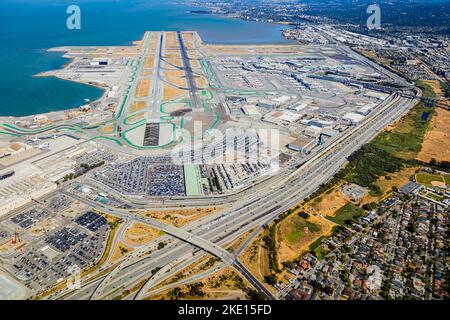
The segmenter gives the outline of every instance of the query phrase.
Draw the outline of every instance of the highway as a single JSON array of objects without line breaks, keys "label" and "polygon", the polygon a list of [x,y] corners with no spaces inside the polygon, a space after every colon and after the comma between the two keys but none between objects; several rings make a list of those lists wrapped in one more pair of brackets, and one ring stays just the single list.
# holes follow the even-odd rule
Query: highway
[{"label": "highway", "polygon": [[[239,260],[239,256],[251,242],[258,233],[254,232],[234,254],[224,249],[225,246],[252,229],[261,230],[262,226],[272,221],[282,213],[296,205],[333,177],[346,163],[348,157],[372,139],[388,125],[397,120],[410,110],[416,100],[399,92],[391,96],[367,117],[363,123],[345,132],[334,141],[321,147],[317,152],[306,157],[303,164],[298,168],[291,167],[282,169],[278,174],[256,181],[245,188],[229,194],[191,198],[152,199],[150,200],[123,196],[111,189],[110,192],[132,207],[134,211],[110,207],[82,197],[62,189],[58,191],[100,211],[123,219],[125,223],[121,225],[112,245],[123,239],[123,233],[127,226],[133,222],[140,222],[167,233],[148,244],[140,247],[124,258],[106,274],[101,273],[113,265],[108,262],[93,274],[98,278],[84,284],[82,289],[73,291],[65,289],[51,298],[88,299],[109,299],[144,281],[145,285],[128,297],[135,299],[144,299],[151,291],[153,287],[209,254],[218,257],[222,261],[213,269],[231,266],[241,273],[252,286],[263,293],[269,299],[276,299],[275,295],[245,268]],[[197,220],[181,228],[141,215],[145,209],[161,207],[161,202],[164,207],[203,206],[223,205],[222,210]],[[156,33],[158,37],[158,45],[155,56],[155,71],[152,75],[152,86],[146,118],[149,123],[159,116],[159,104],[162,98],[161,73],[161,63],[164,47],[164,37],[162,33]],[[179,31],[177,35],[193,109],[200,107],[198,90],[182,35]],[[149,33],[145,33],[140,65],[137,74],[141,74],[149,48]],[[105,186],[91,179],[81,178],[97,190],[105,190]],[[362,59],[373,67],[375,64],[346,48],[347,53],[358,60]],[[131,86],[130,92],[136,92],[137,80]],[[160,242],[165,244],[164,248],[156,249]],[[189,280],[201,279],[199,274]],[[119,120],[123,121],[124,113]],[[406,85],[403,79],[401,84]]]},{"label": "highway", "polygon": [[[147,209],[152,207],[157,208],[162,206],[166,207],[180,207],[185,206],[189,207],[202,206],[218,206],[225,205],[239,201],[242,197],[246,197],[261,193],[271,192],[271,190],[283,185],[287,177],[293,173],[288,170],[281,170],[274,176],[265,176],[258,179],[241,189],[223,194],[207,196],[191,197],[188,199],[182,197],[160,198],[148,197],[142,196],[124,195],[105,185],[92,179],[83,179],[83,183],[91,186],[95,189],[102,189],[136,209]],[[309,155],[300,161],[305,164],[312,159],[330,150],[339,139],[343,139],[351,136],[353,131],[349,130],[339,137],[319,147],[315,153]],[[392,95],[373,112],[376,113],[385,106],[393,101],[399,95]],[[370,117],[365,121],[370,121]]]},{"label": "highway", "polygon": [[[414,101],[397,93],[388,98],[367,117],[364,122],[341,135],[331,143],[323,146],[315,153],[307,157],[299,168],[289,167],[282,170],[277,174],[255,182],[248,187],[231,194],[187,199],[152,200],[118,197],[133,208],[143,209],[161,206],[161,200],[164,206],[204,206],[223,205],[223,210],[209,215],[180,228],[143,216],[139,211],[132,213],[128,210],[109,207],[68,192],[62,188],[61,192],[105,213],[122,218],[127,224],[131,222],[141,222],[163,231],[167,234],[134,251],[125,258],[108,274],[99,276],[110,264],[101,267],[96,274],[98,278],[85,284],[80,290],[74,291],[63,290],[51,298],[88,299],[111,298],[143,281],[146,283],[136,294],[134,298],[143,299],[151,288],[170,276],[180,271],[188,265],[197,261],[209,253],[220,258],[222,266],[233,266],[256,288],[269,299],[274,299],[274,295],[240,263],[238,257],[246,247],[241,247],[236,255],[230,253],[223,247],[253,228],[258,228],[272,221],[282,213],[296,205],[328,181],[345,165],[348,157],[372,139],[389,124],[397,120],[413,106]],[[153,73],[152,94],[153,100],[147,114],[147,121],[151,120],[156,105],[161,97],[160,70],[164,39],[161,33],[158,33],[159,39],[155,57],[156,72]],[[193,108],[198,106],[198,97],[196,84],[181,34],[177,34]],[[145,33],[144,48],[141,59],[148,56],[149,42],[149,34]],[[106,188],[101,184],[89,179],[89,185],[98,186],[99,191]],[[166,244],[163,249],[155,249],[160,241]],[[152,277],[150,272],[163,267],[164,271],[156,272]],[[142,61],[138,73],[141,73],[145,61]],[[135,80],[132,93],[137,88]],[[118,237],[122,236],[123,228],[121,228]],[[249,239],[244,244],[250,244]]]},{"label": "highway", "polygon": [[[175,287],[179,287],[185,284],[191,283],[205,278],[221,270],[224,266],[224,265],[219,263],[219,264],[203,272],[201,272],[192,276],[167,285],[165,285],[159,288],[152,290],[147,293],[148,294],[154,295],[169,289],[171,289]],[[138,294],[142,291],[140,291],[137,295],[133,295],[133,300],[138,300],[143,297],[142,296]],[[145,287],[141,290],[145,292]],[[173,273],[170,274],[173,275]]]},{"label": "highway", "polygon": [[273,294],[250,272],[249,272],[237,259],[233,265],[250,283],[253,287],[264,294],[267,299],[271,300],[275,300],[275,298]]},{"label": "highway", "polygon": [[[272,298],[262,285],[244,270],[240,270],[241,266],[237,260],[223,253],[218,247],[230,242],[256,226],[261,226],[273,220],[281,213],[294,206],[313,192],[321,185],[333,177],[347,161],[347,157],[373,138],[386,126],[399,118],[413,106],[413,100],[396,97],[393,102],[384,107],[376,115],[328,148],[322,153],[313,157],[302,166],[294,172],[282,173],[284,183],[268,192],[262,193],[254,191],[252,195],[239,198],[228,208],[221,212],[210,215],[184,227],[182,232],[179,228],[168,227],[136,215],[131,218],[166,230],[179,240],[175,240],[161,250],[155,251],[144,257],[137,255],[132,255],[124,261],[109,275],[101,280],[101,286],[90,285],[81,296],[75,293],[72,297],[97,298],[103,297],[119,288],[128,288],[149,276],[148,272],[154,268],[163,266],[175,260],[183,259],[189,252],[193,254],[200,248],[224,259],[226,263],[232,263],[254,286],[266,294],[267,298]],[[109,214],[121,216],[130,219],[130,214],[111,208]],[[163,281],[164,276],[160,276],[158,280]],[[145,296],[145,292],[140,295]]]}]

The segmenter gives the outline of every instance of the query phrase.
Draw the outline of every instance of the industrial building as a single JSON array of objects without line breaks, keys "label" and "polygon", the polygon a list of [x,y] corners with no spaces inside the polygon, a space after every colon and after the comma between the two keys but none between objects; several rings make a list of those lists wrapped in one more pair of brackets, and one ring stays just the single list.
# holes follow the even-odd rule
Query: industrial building
[{"label": "industrial building", "polygon": [[349,112],[343,116],[343,119],[346,120],[350,121],[351,123],[355,125],[359,123],[364,120],[365,116],[355,112]]},{"label": "industrial building", "polygon": [[303,115],[304,114],[295,113],[291,111],[286,110],[284,111],[273,111],[268,113],[263,116],[262,120],[268,122],[276,124],[287,124],[295,122],[299,120]]},{"label": "industrial building", "polygon": [[310,153],[312,150],[317,144],[317,140],[313,138],[305,136],[299,136],[296,140],[288,144],[287,147],[288,149],[299,152]]}]

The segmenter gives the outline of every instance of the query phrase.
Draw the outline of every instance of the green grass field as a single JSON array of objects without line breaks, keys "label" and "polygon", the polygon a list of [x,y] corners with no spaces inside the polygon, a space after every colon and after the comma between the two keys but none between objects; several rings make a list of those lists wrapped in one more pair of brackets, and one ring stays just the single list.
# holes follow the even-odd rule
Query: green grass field
[{"label": "green grass field", "polygon": [[437,174],[419,173],[415,176],[417,184],[418,183],[421,184],[428,186],[433,186],[431,182],[435,182],[448,183],[449,178],[446,179],[444,176]]},{"label": "green grass field", "polygon": [[[413,107],[413,108],[408,114],[404,116],[394,129],[389,132],[386,131],[379,134],[371,143],[393,155],[405,159],[414,159],[416,155],[421,149],[425,133],[427,130],[432,117],[434,113],[434,108],[427,107],[422,101]],[[422,89],[424,97],[436,97],[431,87],[420,81],[415,84]],[[423,113],[430,113],[430,115],[425,122],[421,118]]]},{"label": "green grass field", "polygon": [[297,242],[300,238],[304,236],[305,228],[307,228],[310,233],[320,232],[320,227],[317,225],[297,216],[294,217],[290,219],[293,219],[291,220],[292,226],[291,225],[292,231],[288,234],[286,235],[286,239],[288,243],[293,244]]},{"label": "green grass field", "polygon": [[315,241],[309,246],[309,250],[313,251],[314,250],[319,247],[322,243],[322,242],[325,238],[326,237],[322,236]]},{"label": "green grass field", "polygon": [[445,174],[447,175],[443,175],[445,181],[448,187],[449,185],[450,187],[450,174]]},{"label": "green grass field", "polygon": [[358,207],[352,203],[347,204],[337,211],[336,216],[334,217],[327,216],[327,219],[337,224],[342,225],[348,224],[348,223],[361,216],[364,212],[364,210]]},{"label": "green grass field", "polygon": [[318,247],[313,250],[314,254],[318,260],[323,260],[325,255],[326,255],[326,252],[324,252],[323,248],[319,246],[320,247]]}]

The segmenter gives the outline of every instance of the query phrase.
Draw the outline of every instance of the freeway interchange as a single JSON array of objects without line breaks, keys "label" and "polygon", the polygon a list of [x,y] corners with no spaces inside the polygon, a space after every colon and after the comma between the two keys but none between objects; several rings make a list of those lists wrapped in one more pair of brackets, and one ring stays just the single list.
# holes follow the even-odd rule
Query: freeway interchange
[{"label": "freeway interchange", "polygon": [[[232,267],[268,299],[283,298],[283,293],[277,293],[254,276],[240,260],[240,255],[262,228],[315,192],[319,187],[331,179],[347,162],[348,157],[370,141],[387,126],[399,119],[414,106],[422,93],[396,75],[386,72],[386,77],[393,80],[399,86],[391,89],[361,122],[353,124],[339,134],[319,145],[310,153],[306,153],[287,166],[281,167],[279,171],[251,181],[239,189],[193,196],[147,197],[124,193],[95,179],[95,175],[88,174],[74,180],[86,187],[107,193],[126,205],[126,209],[96,201],[75,193],[69,188],[70,184],[63,184],[54,193],[67,197],[105,214],[121,219],[122,223],[118,228],[109,249],[113,248],[123,239],[127,226],[137,223],[149,226],[164,233],[113,263],[108,260],[82,279],[82,285],[80,289],[61,288],[44,298],[51,299],[141,299],[188,282],[198,280],[226,267]],[[177,103],[181,102],[195,111],[181,120],[176,126],[181,128],[184,121],[195,116],[204,119],[205,102],[200,96],[197,80],[202,71],[191,64],[194,47],[201,47],[197,39],[187,41],[187,35],[180,32],[169,34],[162,32],[146,33],[136,57],[137,65],[133,66],[134,78],[127,82],[127,94],[120,109],[114,112],[113,124],[125,127],[133,101],[146,102],[143,118],[139,123],[163,123],[167,121],[175,121],[172,116],[161,116],[167,88],[185,91],[183,99],[172,99]],[[229,88],[237,82],[239,86],[254,85],[269,86],[276,82],[284,90],[282,94],[292,94],[291,84],[315,102],[341,106],[340,89],[336,86],[333,91],[321,89],[320,84],[313,90],[307,76],[299,80],[301,84],[291,79],[292,74],[296,80],[302,77],[302,72],[276,71],[283,60],[295,60],[297,48],[293,48],[291,56],[271,60],[268,64],[277,67],[251,71],[265,77],[273,77],[276,81],[260,80],[247,74],[248,70],[242,71],[247,77],[233,71],[247,65],[241,60],[255,54],[254,47],[236,57],[218,57],[218,64],[209,70],[220,77],[221,86],[208,88],[218,95],[222,104],[227,94],[249,96],[249,100],[258,94],[272,96],[268,89],[249,90]],[[142,214],[147,210],[157,208],[194,208],[220,205],[221,210],[204,216],[181,227],[177,227]],[[162,283],[190,266],[211,255],[220,260],[211,270],[158,287]],[[117,143],[106,144],[111,148],[129,156],[148,155],[141,147],[130,145],[125,136],[116,131],[104,137]],[[77,130],[83,132],[82,139],[94,139],[97,132],[97,126],[81,126],[69,121],[38,130],[37,133],[62,129]],[[329,56],[333,50],[345,53],[360,63],[362,69],[374,69],[382,73],[387,71],[345,47],[327,48]],[[139,98],[126,98],[137,90],[141,85],[138,79],[151,81],[147,96]],[[177,87],[174,83],[168,84],[167,74],[181,72],[187,88]],[[11,125],[2,125],[10,134],[25,135],[35,135],[36,131],[24,130]],[[227,246],[248,233],[252,234],[236,252],[227,251]],[[207,56],[202,52],[201,57],[210,61],[219,56],[224,48],[211,46]],[[319,58],[306,56],[305,61],[326,61],[322,52]],[[252,119],[253,123],[264,127],[262,120]],[[140,125],[130,124],[131,130],[137,131]],[[154,57],[152,67],[146,64]],[[279,48],[270,48],[276,53]],[[240,121],[227,114],[234,121]],[[287,110],[286,115],[293,114]]]},{"label": "freeway interchange", "polygon": [[[234,256],[221,247],[248,231],[271,222],[279,215],[295,205],[312,193],[321,185],[333,177],[347,161],[347,157],[373,138],[389,124],[397,120],[414,105],[414,100],[401,97],[399,94],[393,94],[374,116],[311,158],[298,169],[281,172],[270,178],[274,182],[253,186],[251,190],[225,197],[229,204],[225,210],[200,219],[182,228],[172,227],[158,221],[143,217],[137,214],[131,215],[124,210],[109,208],[107,213],[121,218],[127,221],[139,221],[164,231],[167,235],[150,243],[128,257],[113,269],[109,274],[100,276],[96,279],[83,285],[79,290],[54,294],[51,298],[78,299],[93,299],[112,298],[111,294],[121,292],[143,281],[149,281],[154,285],[161,282],[190,264],[200,259],[207,252],[221,259],[222,266],[232,265],[256,288],[264,293],[269,300],[275,296],[247,270],[239,261],[239,257]],[[147,284],[138,294],[132,293],[125,298],[140,299],[146,297],[146,290],[151,290]],[[150,254],[142,256],[142,252],[147,252],[162,240],[168,244],[162,250],[153,250]],[[156,273],[149,278],[148,271],[168,265],[170,272]],[[99,206],[95,203],[88,203],[94,208]],[[88,201],[80,197],[80,201]]]}]

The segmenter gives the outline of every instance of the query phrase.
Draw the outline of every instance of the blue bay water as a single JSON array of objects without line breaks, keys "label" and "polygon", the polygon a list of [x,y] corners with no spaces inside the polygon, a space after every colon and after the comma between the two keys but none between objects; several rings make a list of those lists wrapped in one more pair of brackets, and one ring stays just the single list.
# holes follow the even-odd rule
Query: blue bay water
[{"label": "blue bay water", "polygon": [[[101,96],[102,92],[99,88],[61,80],[53,77],[32,77],[38,73],[59,68],[67,62],[59,53],[48,53],[46,49],[57,46],[88,45],[126,45],[141,38],[145,30],[197,30],[206,43],[283,43],[287,42],[281,35],[282,26],[270,24],[228,19],[213,15],[201,15],[187,13],[193,8],[183,5],[151,0],[0,0],[0,116],[20,116],[67,109],[82,105],[85,99],[95,100]],[[82,30],[71,31],[66,28],[67,8],[71,4],[77,4],[81,9]]]}]

